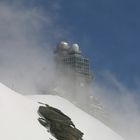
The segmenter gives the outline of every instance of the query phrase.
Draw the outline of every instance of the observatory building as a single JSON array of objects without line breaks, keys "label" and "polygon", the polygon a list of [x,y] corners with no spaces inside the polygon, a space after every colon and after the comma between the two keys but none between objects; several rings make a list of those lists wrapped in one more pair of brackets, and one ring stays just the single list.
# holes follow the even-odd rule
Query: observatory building
[{"label": "observatory building", "polygon": [[85,78],[85,80],[92,80],[93,76],[91,73],[89,61],[86,57],[83,56],[78,45],[79,44],[72,44],[72,46],[70,47],[67,42],[63,42],[63,41],[59,43],[55,51],[57,64],[59,64],[60,67],[63,67],[63,71],[67,72],[71,71],[72,72],[78,76]]},{"label": "observatory building", "polygon": [[[92,71],[91,73],[89,59],[83,56],[79,47],[78,44],[72,44],[70,47],[69,44],[66,42],[61,41],[57,46],[55,52],[56,68],[59,72],[60,77],[59,80],[60,82],[61,80],[62,79],[66,79],[67,77],[66,83],[63,84],[64,87],[63,88],[69,89],[69,91],[73,93],[73,97],[76,98],[77,93],[81,92],[82,89],[83,93],[83,94],[87,93],[87,87],[92,80],[93,78]],[[61,76],[62,74],[62,77]],[[81,94],[82,96],[82,93]],[[86,96],[87,98],[87,95]]]},{"label": "observatory building", "polygon": [[[85,57],[82,53],[78,44],[74,44],[70,45],[66,42],[62,41],[57,46],[54,52],[55,54],[55,58],[57,74],[58,75],[56,83],[56,89],[59,88],[64,90],[64,94],[62,94],[62,92],[56,92],[60,95],[61,97],[62,96],[75,103],[81,108],[90,114],[103,121],[103,122],[107,122],[109,121],[105,121],[108,119],[106,113],[104,113],[104,110],[102,106],[96,97],[94,97],[92,91],[90,91],[90,86],[94,77],[94,76],[91,70],[90,65],[89,59]],[[66,90],[66,94],[65,92]]]}]

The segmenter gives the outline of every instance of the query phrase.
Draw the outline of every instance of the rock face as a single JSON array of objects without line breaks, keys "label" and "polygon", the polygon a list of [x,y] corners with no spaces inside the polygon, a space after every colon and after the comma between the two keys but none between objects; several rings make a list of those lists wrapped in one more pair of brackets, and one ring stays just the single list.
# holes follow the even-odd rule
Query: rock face
[{"label": "rock face", "polygon": [[43,106],[40,106],[38,110],[38,114],[40,115],[40,118],[38,119],[41,124],[49,130],[47,131],[49,131],[59,140],[82,140],[83,133],[75,127],[75,126],[69,117],[67,116],[59,110],[46,104],[43,104]]}]

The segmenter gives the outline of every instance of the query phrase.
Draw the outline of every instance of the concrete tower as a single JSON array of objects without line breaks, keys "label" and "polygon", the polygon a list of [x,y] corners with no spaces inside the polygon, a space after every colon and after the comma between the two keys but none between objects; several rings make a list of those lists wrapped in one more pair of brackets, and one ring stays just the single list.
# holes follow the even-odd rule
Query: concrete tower
[{"label": "concrete tower", "polygon": [[90,85],[94,77],[94,76],[91,70],[90,65],[89,59],[85,57],[82,53],[78,44],[72,44],[71,46],[66,42],[63,41],[59,43],[56,48],[55,53],[56,68],[58,72],[58,77],[57,81],[58,83],[58,87],[62,88],[66,93],[64,96],[70,100],[76,102],[76,105],[80,106],[80,108],[99,119],[100,120],[105,123],[108,124],[109,121],[108,120],[107,114],[104,112],[104,108],[103,107],[100,103],[97,98],[90,94]]},{"label": "concrete tower", "polygon": [[88,91],[86,90],[90,89],[88,87],[93,78],[93,76],[91,72],[89,61],[90,60],[83,56],[79,47],[78,44],[72,44],[70,47],[69,44],[66,42],[61,41],[57,46],[55,52],[56,68],[58,69],[60,76],[59,81],[62,81],[60,80],[63,76],[63,79],[67,79],[63,85],[64,86],[63,88],[70,92],[72,96],[72,98],[74,98],[82,102],[82,100],[87,100],[85,99],[89,97],[88,95]]}]

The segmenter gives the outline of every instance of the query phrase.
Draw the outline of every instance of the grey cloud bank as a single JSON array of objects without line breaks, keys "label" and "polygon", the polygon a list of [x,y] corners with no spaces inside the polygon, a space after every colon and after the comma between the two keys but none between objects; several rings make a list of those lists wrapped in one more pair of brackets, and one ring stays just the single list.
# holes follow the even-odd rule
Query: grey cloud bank
[{"label": "grey cloud bank", "polygon": [[[8,5],[6,5],[2,3],[0,7],[0,63],[1,67],[0,72],[1,81],[3,82],[12,88],[14,88],[22,92],[31,92],[35,92],[35,88],[41,86],[45,86],[43,85],[39,85],[39,83],[45,84],[46,87],[47,83],[46,79],[52,79],[54,75],[50,74],[53,73],[53,62],[52,64],[53,59],[51,59],[52,48],[51,47],[52,45],[50,40],[47,41],[47,38],[49,38],[49,35],[44,37],[46,37],[46,41],[45,42],[41,40],[41,36],[43,37],[44,24],[46,26],[45,30],[49,32],[50,32],[51,29],[53,33],[53,22],[51,18],[46,16],[42,16],[42,12],[36,9],[32,9],[20,10]],[[46,76],[46,73],[50,73],[48,74]],[[27,90],[25,91],[25,89],[29,89]]]}]

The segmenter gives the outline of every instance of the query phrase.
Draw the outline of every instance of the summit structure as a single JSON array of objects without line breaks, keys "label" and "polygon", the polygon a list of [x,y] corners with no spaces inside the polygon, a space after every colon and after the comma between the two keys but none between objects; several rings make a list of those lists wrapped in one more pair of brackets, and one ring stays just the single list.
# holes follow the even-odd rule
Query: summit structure
[{"label": "summit structure", "polygon": [[[87,89],[89,89],[88,87],[91,82],[93,78],[93,75],[90,68],[90,64],[89,59],[85,57],[82,53],[78,44],[73,44],[70,46],[67,42],[61,41],[57,46],[55,52],[56,68],[57,68],[59,72],[62,76],[60,79],[67,79],[65,84],[64,82],[63,84],[64,88],[65,88],[72,93],[72,97],[75,98],[80,101],[84,100],[90,96],[86,95],[88,94]],[[78,95],[80,92],[80,96]],[[62,80],[58,80],[60,81]]]},{"label": "summit structure", "polygon": [[63,41],[59,43],[57,47],[55,52],[57,55],[57,57],[58,63],[62,65],[66,68],[74,72],[75,73],[76,73],[80,76],[85,78],[87,80],[92,80],[93,75],[91,73],[89,61],[89,59],[83,56],[80,49],[78,44],[72,44],[72,46],[69,46],[67,42],[63,42]]},{"label": "summit structure", "polygon": [[64,94],[62,94],[62,93],[63,92],[58,90],[57,94],[61,93],[61,95],[59,96],[62,96],[73,102],[79,107],[90,114],[97,118],[103,122],[108,124],[108,119],[107,115],[104,111],[104,109],[103,107],[95,96],[93,96],[93,93],[90,87],[91,84],[94,78],[94,76],[90,66],[90,62],[88,58],[83,55],[78,44],[73,44],[69,45],[67,42],[61,41],[57,46],[54,52],[55,54],[55,58],[57,73],[58,77],[56,86],[57,85],[56,89],[59,88],[63,90]]}]

